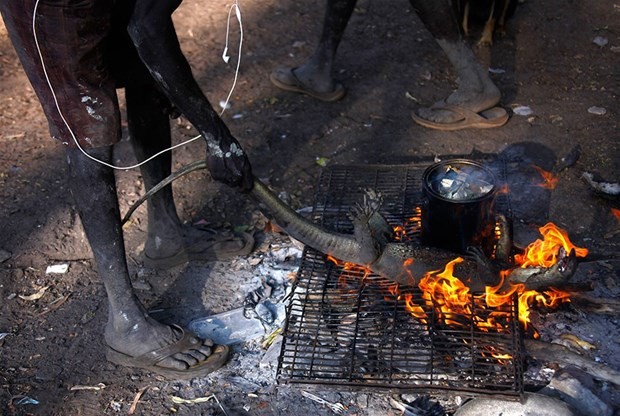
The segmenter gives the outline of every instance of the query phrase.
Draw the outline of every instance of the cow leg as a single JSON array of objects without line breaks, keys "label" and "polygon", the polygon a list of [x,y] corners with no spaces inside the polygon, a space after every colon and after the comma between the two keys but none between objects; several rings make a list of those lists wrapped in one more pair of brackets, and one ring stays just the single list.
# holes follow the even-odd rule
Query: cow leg
[{"label": "cow leg", "polygon": [[[103,282],[107,295],[109,308],[108,319],[105,330],[105,339],[108,346],[131,357],[137,356],[173,343],[180,337],[173,328],[158,322],[150,317],[133,292],[126,263],[122,231],[120,220],[114,173],[111,169],[89,159],[78,148],[67,148],[70,187],[74,202],[93,252],[99,275]],[[164,359],[157,365],[168,368],[184,369],[205,359],[211,352],[209,340],[186,351],[177,353]],[[86,150],[92,156],[109,164],[112,160],[112,148],[110,146]]]},{"label": "cow leg", "polygon": [[[446,55],[458,75],[458,88],[444,100],[436,105],[441,106],[442,102],[476,112],[480,112],[496,105],[501,97],[501,93],[490,78],[487,69],[482,66],[476,57],[471,48],[462,38],[459,28],[459,23],[456,15],[447,2],[410,0],[413,6]],[[462,116],[450,111],[423,108],[418,111],[418,115],[426,119],[441,123],[448,123],[458,121]]]}]

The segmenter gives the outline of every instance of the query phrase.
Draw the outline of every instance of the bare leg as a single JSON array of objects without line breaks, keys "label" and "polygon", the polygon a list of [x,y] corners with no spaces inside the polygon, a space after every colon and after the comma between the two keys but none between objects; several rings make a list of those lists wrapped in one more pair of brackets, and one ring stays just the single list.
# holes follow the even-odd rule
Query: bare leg
[{"label": "bare leg", "polygon": [[[305,64],[295,68],[280,69],[272,74],[272,81],[277,86],[281,87],[285,84],[295,81],[304,89],[320,93],[329,93],[342,89],[342,94],[337,95],[338,99],[344,97],[344,90],[333,78],[333,65],[337,49],[354,9],[357,0],[328,0],[324,20],[322,32],[319,42],[313,54]],[[273,80],[274,76],[280,78],[281,84]],[[293,73],[292,80],[290,74],[285,74],[284,70]],[[288,75],[289,79],[283,78]]]},{"label": "bare leg", "polygon": [[[182,264],[190,260],[225,260],[235,256],[248,254],[253,247],[253,239],[248,235],[236,236],[229,232],[221,230],[218,234],[212,230],[199,229],[181,223],[176,210],[171,186],[167,186],[148,199],[148,230],[144,253],[145,264],[151,267],[164,268]],[[126,91],[128,124],[134,150],[138,160],[144,160],[169,147],[171,143],[170,124],[166,109],[168,101],[155,85],[146,84],[141,86],[127,86]],[[167,152],[140,167],[146,188],[150,189],[171,173],[171,153]]]},{"label": "bare leg", "polygon": [[[439,44],[458,74],[459,84],[458,88],[443,101],[436,104],[439,108],[445,103],[472,111],[477,113],[495,106],[500,101],[501,93],[490,78],[487,71],[481,66],[470,47],[463,41],[454,42],[438,39]],[[444,123],[450,123],[463,118],[460,114],[449,111],[438,110],[431,108],[422,108],[417,112],[421,117],[433,121]]]},{"label": "bare leg", "polygon": [[[169,147],[171,142],[169,117],[165,113],[166,98],[162,95],[154,85],[138,86],[130,86],[126,87],[127,112],[129,132],[134,151],[138,160],[144,160]],[[145,253],[152,257],[165,257],[175,254],[183,248],[181,225],[173,199],[172,187],[170,185],[155,194],[147,201],[148,213],[148,227],[147,240],[145,244]],[[146,189],[149,190],[170,174],[172,157],[170,152],[166,152],[140,167]]]},{"label": "bare leg", "polygon": [[[454,10],[449,7],[447,2],[429,2],[412,0],[411,2],[421,18],[444,52],[457,73],[458,79],[458,88],[444,100],[435,105],[440,108],[445,103],[478,113],[491,108],[497,104],[501,97],[501,93],[490,78],[487,70],[481,65],[468,44],[462,39],[457,18]],[[418,115],[425,119],[442,123],[450,123],[461,119],[462,115],[452,111],[438,110],[431,108],[418,109]]]},{"label": "bare leg", "polygon": [[[150,317],[133,292],[127,268],[119,213],[114,174],[111,169],[89,159],[77,148],[67,148],[67,154],[71,191],[85,231],[93,251],[99,274],[105,287],[109,304],[109,316],[105,331],[105,338],[107,345],[117,351],[134,357],[174,343],[180,337],[173,328],[158,322]],[[164,368],[184,369],[204,361],[211,355],[212,342],[208,340],[203,342],[197,340],[194,347],[164,359],[157,365]],[[103,161],[111,161],[111,147],[88,149],[89,154]]]},{"label": "bare leg", "polygon": [[318,91],[332,91],[335,87],[335,82],[332,76],[333,64],[337,50],[347,25],[353,12],[357,0],[328,0],[321,37],[318,45],[310,59],[304,64],[294,70],[295,75],[305,84]]}]

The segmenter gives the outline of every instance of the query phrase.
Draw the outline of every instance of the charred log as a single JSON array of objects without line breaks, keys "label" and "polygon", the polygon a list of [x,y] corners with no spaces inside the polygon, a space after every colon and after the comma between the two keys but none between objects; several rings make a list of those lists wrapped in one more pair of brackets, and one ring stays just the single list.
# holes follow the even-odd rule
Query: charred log
[{"label": "charred log", "polygon": [[524,341],[527,353],[533,358],[540,361],[556,363],[562,366],[575,366],[587,373],[600,380],[606,381],[620,386],[620,372],[607,366],[584,357],[573,352],[566,347],[558,344],[554,344],[541,341],[528,339]]},{"label": "charred log", "polygon": [[607,298],[597,298],[581,293],[571,293],[571,303],[577,308],[583,311],[600,314],[616,316],[620,315],[620,300]]}]

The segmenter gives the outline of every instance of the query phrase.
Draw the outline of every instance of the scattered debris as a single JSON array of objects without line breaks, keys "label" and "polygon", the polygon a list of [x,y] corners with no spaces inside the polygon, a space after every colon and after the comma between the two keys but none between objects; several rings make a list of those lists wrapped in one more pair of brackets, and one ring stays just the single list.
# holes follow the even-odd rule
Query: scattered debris
[{"label": "scattered debris", "polygon": [[554,169],[554,173],[557,174],[568,168],[572,167],[579,159],[581,155],[582,150],[581,145],[577,144],[563,157],[559,161]]},{"label": "scattered debris", "polygon": [[584,172],[581,177],[597,192],[605,194],[611,196],[616,196],[620,195],[620,184],[608,182],[594,174],[589,172]]},{"label": "scattered debris", "polygon": [[516,115],[525,116],[529,116],[533,114],[534,113],[532,109],[528,106],[518,106],[514,108],[513,107],[513,111]]},{"label": "scattered debris", "polygon": [[15,402],[16,405],[38,405],[39,401],[33,398],[26,396],[18,396],[13,399],[15,400],[19,398],[20,399]]},{"label": "scattered debris", "polygon": [[244,313],[244,307],[235,309],[207,317],[195,319],[189,323],[189,329],[200,337],[212,339],[216,344],[229,345],[245,342],[259,337],[265,335],[265,330],[260,321],[256,319],[247,319]]},{"label": "scattered debris", "polygon": [[324,167],[328,165],[329,159],[325,157],[316,157],[316,164],[322,167]]},{"label": "scattered debris", "polygon": [[410,92],[406,91],[405,93],[405,97],[415,102],[419,102],[419,99],[412,95]]},{"label": "scattered debris", "polygon": [[592,106],[587,109],[588,113],[595,115],[604,115],[608,112],[607,111],[604,107],[596,106]]},{"label": "scattered debris", "polygon": [[559,340],[554,343],[556,343],[567,346],[567,347],[576,349],[589,351],[597,349],[596,346],[586,341],[581,339],[575,335],[571,334],[562,334]]},{"label": "scattered debris", "polygon": [[402,416],[444,416],[446,413],[442,406],[437,402],[433,401],[427,396],[420,396],[410,403],[407,403],[395,400],[394,398],[390,398],[390,404],[395,408],[402,411]]},{"label": "scattered debris", "polygon": [[490,73],[495,74],[502,74],[506,72],[506,70],[499,68],[493,68],[489,67],[488,70]]},{"label": "scattered debris", "polygon": [[150,386],[146,386],[142,388],[136,393],[136,394],[132,403],[129,410],[128,415],[132,415],[135,411],[137,406],[140,399],[149,387]]},{"label": "scattered debris", "polygon": [[302,390],[301,394],[305,397],[318,403],[324,405],[337,414],[340,414],[347,410],[347,407],[339,403],[332,403],[328,401],[310,393]]},{"label": "scattered debris", "polygon": [[228,416],[228,414],[218,399],[215,394],[209,396],[199,397],[192,399],[184,399],[180,397],[176,396],[171,396],[171,400],[176,404],[186,404],[190,405],[202,403],[206,403],[211,401],[215,401],[224,414],[226,416]]},{"label": "scattered debris", "polygon": [[600,36],[596,36],[593,40],[594,41],[592,42],[598,46],[602,47],[608,44],[608,39],[604,37]]},{"label": "scattered debris", "polygon": [[49,287],[50,286],[44,286],[35,293],[30,295],[18,295],[19,298],[23,300],[30,301],[37,300],[44,296],[45,293]]},{"label": "scattered debris", "polygon": [[96,391],[103,390],[107,386],[103,383],[97,383],[99,384],[93,386],[81,385],[76,385],[69,388],[70,391],[91,390]]},{"label": "scattered debris", "polygon": [[52,265],[48,266],[45,273],[48,274],[63,274],[67,272],[70,265],[66,264],[55,264],[57,265]]},{"label": "scattered debris", "polygon": [[50,307],[44,310],[36,316],[39,317],[43,316],[57,309],[61,306],[71,297],[71,293],[69,294],[56,299],[50,303]]}]

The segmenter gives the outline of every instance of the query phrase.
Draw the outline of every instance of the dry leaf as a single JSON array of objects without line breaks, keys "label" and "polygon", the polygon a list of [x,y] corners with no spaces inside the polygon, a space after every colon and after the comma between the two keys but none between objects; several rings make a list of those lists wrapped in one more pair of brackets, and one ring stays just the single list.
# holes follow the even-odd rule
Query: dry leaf
[{"label": "dry leaf", "polygon": [[45,286],[35,293],[30,295],[18,295],[20,299],[31,301],[39,299],[45,294],[45,292],[49,287],[50,286]]}]

